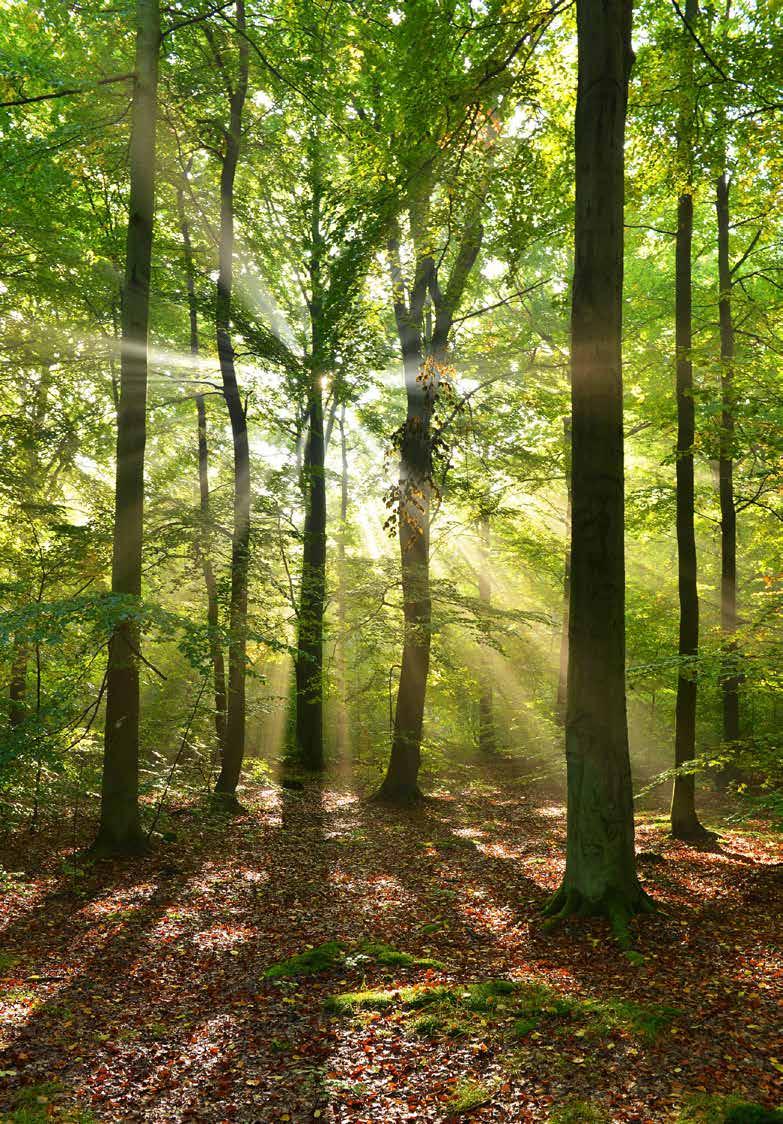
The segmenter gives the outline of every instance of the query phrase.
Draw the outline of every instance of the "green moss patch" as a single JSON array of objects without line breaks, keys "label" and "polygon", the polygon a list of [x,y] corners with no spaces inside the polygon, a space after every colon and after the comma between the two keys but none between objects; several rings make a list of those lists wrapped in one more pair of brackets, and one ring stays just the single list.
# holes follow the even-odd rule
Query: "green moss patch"
[{"label": "green moss patch", "polygon": [[491,1023],[516,1037],[525,1038],[545,1025],[557,1029],[577,1028],[578,1035],[601,1037],[618,1030],[651,1041],[669,1024],[675,1012],[671,1009],[644,1006],[625,1000],[584,1000],[561,995],[541,983],[491,979],[470,984],[464,987],[419,985],[405,988],[350,992],[330,997],[326,1002],[327,1010],[345,1016],[368,1010],[383,1010],[394,1007],[413,1012],[426,1008],[426,1012],[409,1020],[409,1030],[425,1037],[466,1035],[479,1031]]},{"label": "green moss patch", "polygon": [[783,1111],[779,1109],[768,1109],[758,1104],[745,1101],[738,1097],[706,1094],[698,1094],[689,1098],[682,1108],[677,1118],[677,1124],[783,1124]]},{"label": "green moss patch", "polygon": [[263,978],[269,980],[292,978],[371,963],[387,967],[412,967],[441,969],[445,966],[435,959],[417,957],[382,943],[363,942],[353,947],[333,940],[270,966],[266,971]]}]

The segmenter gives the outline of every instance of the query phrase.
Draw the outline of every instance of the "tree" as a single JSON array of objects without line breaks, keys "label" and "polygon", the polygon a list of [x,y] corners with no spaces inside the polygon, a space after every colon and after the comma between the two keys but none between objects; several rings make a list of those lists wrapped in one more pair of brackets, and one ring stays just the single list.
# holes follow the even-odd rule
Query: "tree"
[{"label": "tree", "polygon": [[576,187],[575,250],[571,327],[572,428],[572,521],[566,745],[568,803],[566,868],[563,882],[545,911],[554,920],[573,914],[607,914],[618,936],[626,941],[628,917],[644,908],[647,900],[635,871],[634,824],[625,696],[624,547],[624,491],[621,340],[623,261],[624,143],[628,82],[632,61],[630,0],[577,0],[578,82],[575,128]]},{"label": "tree", "polygon": [[155,151],[160,14],[158,0],[136,0],[137,39],[130,156],[130,195],[123,297],[120,390],[117,424],[115,508],[112,572],[112,593],[126,602],[126,613],[117,624],[110,639],[106,689],[106,713],[100,825],[93,849],[99,853],[125,854],[143,851],[146,842],[140,826],[138,804],[139,739],[139,679],[140,633],[138,621],[142,578],[142,560],[150,276],[154,217]]},{"label": "tree", "polygon": [[245,750],[247,629],[251,494],[250,459],[246,409],[241,397],[236,375],[234,349],[231,336],[232,291],[234,266],[234,187],[242,140],[242,116],[248,85],[249,47],[245,32],[245,0],[236,0],[236,33],[237,63],[235,76],[229,72],[219,49],[213,47],[215,62],[222,75],[229,101],[229,115],[221,158],[220,193],[220,217],[215,314],[216,340],[225,400],[231,425],[234,460],[234,492],[229,623],[227,717],[220,772],[215,787],[216,797],[229,808],[237,806],[236,794]]},{"label": "tree", "polygon": [[[694,760],[695,756],[697,689],[697,668],[699,641],[699,609],[694,499],[694,473],[695,407],[693,387],[692,332],[693,148],[693,121],[695,106],[691,92],[694,86],[693,44],[688,31],[684,29],[686,61],[682,77],[684,104],[679,123],[679,164],[684,184],[678,197],[675,260],[675,329],[677,428],[676,474],[676,525],[680,616],[679,631],[679,661],[675,723],[675,768],[671,808],[672,833],[676,838],[691,839],[702,837],[705,833],[696,813]],[[688,0],[685,9],[685,21],[692,28],[698,12],[697,0]]]}]

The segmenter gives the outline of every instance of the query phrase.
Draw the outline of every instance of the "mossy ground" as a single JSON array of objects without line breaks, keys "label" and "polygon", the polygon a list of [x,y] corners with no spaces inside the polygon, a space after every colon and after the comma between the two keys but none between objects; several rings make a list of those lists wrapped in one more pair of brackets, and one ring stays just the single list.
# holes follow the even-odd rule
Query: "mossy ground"
[{"label": "mossy ground", "polygon": [[354,1015],[364,1011],[382,1011],[394,1007],[412,1013],[426,1008],[426,1012],[407,1020],[410,1031],[425,1037],[448,1036],[454,1037],[482,1033],[488,1023],[512,1037],[523,1038],[544,1029],[551,1033],[567,1028],[587,1037],[603,1037],[615,1032],[624,1032],[647,1041],[653,1041],[677,1013],[673,1008],[651,1007],[620,999],[596,1000],[561,995],[539,982],[491,979],[457,987],[446,985],[420,985],[391,989],[371,989],[333,995],[324,1002],[328,1011],[343,1016]]},{"label": "mossy ground", "polygon": [[264,973],[264,979],[269,980],[292,978],[336,970],[343,967],[353,968],[365,964],[375,964],[385,967],[439,969],[445,967],[441,962],[431,958],[417,957],[386,944],[375,942],[361,942],[353,947],[342,942],[332,941],[315,947],[269,966]]}]

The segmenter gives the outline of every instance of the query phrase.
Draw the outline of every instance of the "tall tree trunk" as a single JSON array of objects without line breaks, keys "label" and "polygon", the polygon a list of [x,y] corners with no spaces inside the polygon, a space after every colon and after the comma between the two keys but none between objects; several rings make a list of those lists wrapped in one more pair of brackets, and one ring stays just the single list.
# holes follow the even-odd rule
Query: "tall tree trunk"
[{"label": "tall tree trunk", "polygon": [[27,713],[27,674],[29,655],[29,649],[23,641],[16,639],[14,641],[8,688],[9,704],[8,715],[9,725],[13,729],[21,725]]},{"label": "tall tree trunk", "polygon": [[566,518],[566,541],[564,565],[563,595],[564,599],[561,632],[560,654],[556,709],[558,721],[564,725],[566,717],[568,660],[569,646],[568,636],[569,628],[570,572],[571,565],[570,552],[570,530],[572,510],[572,493],[570,456],[571,438],[571,417],[566,415],[563,419],[567,497]]},{"label": "tall tree trunk", "polygon": [[397,804],[413,803],[422,798],[418,783],[424,709],[431,645],[431,600],[429,578],[430,495],[431,489],[431,403],[429,390],[423,377],[419,333],[411,331],[405,339],[404,370],[407,401],[407,416],[401,440],[399,472],[398,519],[402,582],[404,623],[403,649],[393,726],[391,751],[386,776],[376,796],[379,800]]},{"label": "tall tree trunk", "polygon": [[238,806],[235,794],[241,771],[245,745],[247,617],[251,494],[249,447],[246,414],[237,383],[230,324],[233,277],[234,227],[234,186],[241,145],[242,116],[248,81],[248,43],[245,37],[245,17],[244,0],[236,0],[236,18],[238,57],[238,72],[230,96],[230,112],[220,183],[219,271],[216,298],[216,336],[224,396],[231,424],[234,458],[234,490],[229,627],[227,720],[221,767],[214,792],[228,808]]},{"label": "tall tree trunk", "polygon": [[497,745],[493,711],[493,688],[491,658],[491,648],[488,642],[491,624],[489,611],[491,606],[490,527],[489,511],[483,510],[479,523],[480,557],[480,567],[478,579],[478,591],[481,616],[481,622],[484,638],[481,651],[479,675],[479,748],[482,753],[491,754],[496,751]]},{"label": "tall tree trunk", "polygon": [[[141,595],[146,407],[150,276],[154,214],[155,137],[160,26],[159,0],[136,0],[137,38],[130,152],[130,194],[122,323],[120,398],[118,410],[112,592],[138,603]],[[139,853],[145,846],[138,810],[139,737],[139,628],[134,617],[126,617],[117,624],[110,640],[106,692],[106,708],[100,826],[93,850],[115,854]]]},{"label": "tall tree trunk", "polygon": [[312,243],[310,265],[311,370],[308,391],[308,442],[304,468],[306,507],[303,542],[302,576],[299,605],[296,668],[296,758],[301,765],[310,770],[321,770],[324,764],[323,735],[323,620],[325,600],[326,523],[325,452],[322,379],[325,371],[325,342],[323,338],[323,300],[321,271],[322,237],[320,229],[321,189],[316,152],[314,168],[311,229]]},{"label": "tall tree trunk", "polygon": [[[676,473],[676,521],[680,618],[679,627],[679,666],[675,718],[675,767],[687,771],[675,774],[671,808],[671,832],[676,838],[689,839],[701,836],[704,830],[697,817],[695,805],[695,774],[691,770],[695,755],[699,618],[694,500],[694,473],[695,405],[693,395],[692,342],[692,265],[693,197],[687,189],[679,195],[676,243],[675,296],[676,395],[678,427]],[[692,160],[689,148],[691,129],[685,110],[680,122],[680,144],[684,154],[682,165],[690,171]],[[687,0],[685,15],[691,27],[697,15],[696,0]],[[682,80],[693,83],[692,63]],[[689,39],[688,58],[693,57]]]},{"label": "tall tree trunk", "polygon": [[571,579],[566,735],[568,810],[566,870],[562,884],[546,910],[553,919],[573,914],[608,914],[619,938],[627,941],[627,920],[647,902],[635,870],[633,801],[628,743],[625,684],[624,555],[624,489],[621,344],[623,258],[624,140],[628,79],[633,57],[631,46],[631,0],[577,0],[578,84],[575,131],[576,182],[575,251],[571,328],[572,422],[572,494]]},{"label": "tall tree trunk", "polygon": [[[205,583],[210,652],[213,673],[214,719],[218,750],[222,760],[225,745],[227,700],[224,659],[219,629],[219,604],[212,557],[212,540],[210,529],[207,422],[205,396],[201,394],[196,395],[200,524],[196,547]],[[199,345],[195,275],[189,226],[185,210],[183,190],[180,186],[177,194],[178,208],[184,251],[190,332],[190,348],[192,356],[199,356]]]},{"label": "tall tree trunk", "polygon": [[345,407],[343,404],[339,418],[341,462],[340,527],[337,548],[338,587],[337,594],[338,640],[337,658],[339,703],[339,744],[342,753],[347,753],[351,743],[348,715],[347,642],[347,597],[346,546],[349,497],[349,484],[347,446],[345,426]]},{"label": "tall tree trunk", "polygon": [[717,181],[716,203],[718,234],[719,302],[721,357],[721,396],[722,406],[719,469],[719,491],[721,518],[721,628],[723,644],[723,657],[721,673],[723,732],[723,742],[734,743],[740,739],[739,681],[735,635],[737,627],[736,520],[733,479],[733,452],[735,427],[733,382],[734,334],[731,299],[732,279],[729,257],[729,201],[730,181],[725,172]]}]

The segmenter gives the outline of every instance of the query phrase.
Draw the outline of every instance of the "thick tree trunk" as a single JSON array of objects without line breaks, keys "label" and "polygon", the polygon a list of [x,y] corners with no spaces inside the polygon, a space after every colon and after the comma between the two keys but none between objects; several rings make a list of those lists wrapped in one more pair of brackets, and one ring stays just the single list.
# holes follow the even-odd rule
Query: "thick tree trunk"
[{"label": "thick tree trunk", "polygon": [[571,330],[572,421],[572,521],[570,623],[566,734],[568,807],[567,858],[563,883],[546,910],[553,919],[573,914],[608,914],[619,937],[627,940],[627,919],[647,903],[635,870],[633,803],[628,743],[625,686],[624,553],[624,480],[622,410],[621,334],[623,262],[624,138],[628,79],[631,63],[631,0],[577,0],[578,84],[575,132],[576,176],[575,254]]},{"label": "thick tree trunk", "polygon": [[429,575],[430,494],[431,486],[431,403],[429,390],[421,377],[421,354],[418,332],[410,332],[404,343],[404,369],[407,400],[407,416],[401,444],[398,508],[404,620],[403,650],[393,728],[391,753],[386,775],[377,795],[378,800],[396,804],[410,804],[422,799],[418,779],[421,740],[431,644],[431,601]]},{"label": "thick tree trunk", "polygon": [[736,513],[733,482],[734,408],[733,380],[734,338],[731,297],[732,279],[729,261],[729,195],[730,185],[728,175],[724,173],[717,181],[716,203],[718,232],[719,302],[721,357],[721,395],[722,407],[719,466],[719,491],[721,518],[721,627],[723,643],[723,657],[721,675],[723,726],[723,741],[729,743],[737,742],[740,737],[739,676],[735,636],[737,623]]},{"label": "thick tree trunk", "polygon": [[[212,557],[212,539],[210,531],[207,422],[205,396],[196,395],[200,524],[196,547],[205,583],[210,651],[213,672],[214,720],[219,755],[222,760],[225,743],[227,701],[224,659],[219,630],[219,604]],[[189,226],[185,210],[183,192],[180,187],[177,195],[181,234],[183,239],[189,317],[191,354],[197,356],[200,350],[199,345],[195,275]]]},{"label": "thick tree trunk", "polygon": [[487,641],[489,640],[491,596],[490,538],[490,515],[485,511],[481,516],[479,523],[480,557],[480,568],[478,578],[478,590],[480,609],[482,617],[481,624],[485,639],[482,645],[479,674],[479,748],[482,753],[491,754],[496,751],[497,743],[493,709],[493,686],[491,660],[491,648]]},{"label": "thick tree trunk", "polygon": [[310,267],[311,369],[308,393],[308,443],[304,469],[306,511],[303,541],[302,577],[299,604],[296,670],[296,759],[305,769],[320,770],[324,764],[323,733],[323,621],[325,601],[326,535],[325,449],[322,380],[324,374],[323,305],[321,269],[322,239],[320,228],[321,188],[316,170],[313,189],[311,235],[312,243]]},{"label": "thick tree trunk", "polygon": [[[130,195],[122,321],[120,396],[118,412],[112,582],[112,592],[138,604],[141,595],[147,370],[150,276],[154,215],[155,138],[160,20],[158,0],[137,0],[136,76],[132,108],[132,130],[130,150]],[[110,640],[106,692],[106,708],[100,828],[93,847],[96,852],[111,854],[139,853],[145,846],[138,808],[139,735],[139,627],[132,616],[119,621]]]},{"label": "thick tree trunk", "polygon": [[557,695],[556,702],[556,710],[558,721],[564,725],[566,716],[568,659],[569,647],[568,636],[569,626],[570,576],[570,530],[572,511],[572,496],[570,454],[571,440],[571,417],[566,415],[563,419],[567,496],[566,519],[566,543],[564,565],[563,596],[564,596]]},{"label": "thick tree trunk", "polygon": [[[679,665],[675,718],[675,768],[687,770],[675,775],[671,808],[671,827],[673,836],[683,839],[697,838],[705,833],[697,817],[695,803],[695,775],[692,769],[695,753],[697,695],[697,662],[699,637],[699,612],[694,500],[694,473],[695,405],[693,395],[692,342],[692,265],[693,197],[688,190],[679,195],[676,243],[675,296],[676,395],[678,427],[676,473],[676,522],[680,619],[679,626]],[[685,163],[690,165],[689,141],[691,124],[682,116],[680,146],[686,150]],[[697,13],[696,0],[687,0],[686,17],[691,25]],[[685,82],[693,81],[690,73],[685,76]]]},{"label": "thick tree trunk", "polygon": [[231,424],[234,458],[234,503],[231,560],[231,580],[229,626],[227,721],[221,767],[215,788],[216,794],[228,808],[238,805],[235,794],[241,771],[245,749],[247,616],[251,494],[249,448],[246,414],[237,383],[230,324],[233,277],[234,228],[234,185],[240,151],[242,115],[248,82],[248,43],[244,36],[245,16],[243,0],[236,0],[236,24],[238,31],[238,74],[230,99],[230,113],[220,184],[219,270],[216,299],[216,336],[224,396]]}]

